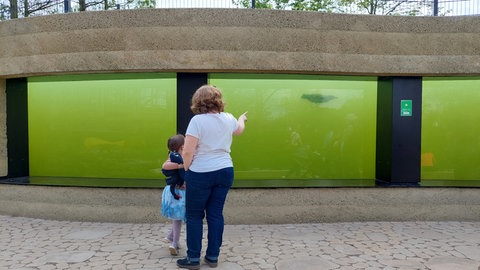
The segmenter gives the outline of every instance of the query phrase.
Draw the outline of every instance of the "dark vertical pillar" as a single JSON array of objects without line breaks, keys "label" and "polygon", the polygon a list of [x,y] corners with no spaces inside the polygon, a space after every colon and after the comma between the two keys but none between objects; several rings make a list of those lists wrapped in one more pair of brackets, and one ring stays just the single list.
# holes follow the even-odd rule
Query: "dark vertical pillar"
[{"label": "dark vertical pillar", "polygon": [[208,83],[208,73],[177,73],[177,133],[185,134],[188,124],[193,115],[192,111],[190,110],[191,100],[193,93],[201,86]]},{"label": "dark vertical pillar", "polygon": [[417,186],[420,180],[421,158],[421,119],[422,97],[422,81],[421,77],[390,77],[388,78],[379,78],[378,85],[377,110],[377,136],[376,159],[376,172],[377,184],[391,186]]},{"label": "dark vertical pillar", "polygon": [[69,0],[64,0],[64,13],[68,13],[71,12],[71,1]]},{"label": "dark vertical pillar", "polygon": [[21,79],[8,79],[6,82],[7,116],[7,144],[8,166],[8,177],[22,177],[29,176],[29,155],[28,132],[28,104],[27,79],[23,78]]},{"label": "dark vertical pillar", "polygon": [[391,178],[391,170],[392,162],[391,158],[392,154],[392,109],[393,83],[391,78],[378,78],[377,97],[377,118],[376,141],[376,179],[381,179],[385,181]]}]

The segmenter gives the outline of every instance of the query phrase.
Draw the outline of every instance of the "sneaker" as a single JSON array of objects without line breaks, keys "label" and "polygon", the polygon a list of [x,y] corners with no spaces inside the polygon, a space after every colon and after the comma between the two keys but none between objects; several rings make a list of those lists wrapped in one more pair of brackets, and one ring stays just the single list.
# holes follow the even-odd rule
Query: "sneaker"
[{"label": "sneaker", "polygon": [[[163,241],[167,243],[170,243],[171,245],[175,245],[174,244],[173,240],[168,238],[169,237],[165,237],[164,239],[163,237]],[[181,249],[181,248],[180,244],[177,244],[176,247],[177,249]]]},{"label": "sneaker", "polygon": [[173,256],[178,256],[178,253],[177,248],[176,248],[172,245],[170,245],[169,248],[170,254]]},{"label": "sneaker", "polygon": [[194,270],[196,270],[200,269],[200,262],[194,262],[190,261],[188,257],[186,258],[177,260],[177,263],[176,263],[178,267],[183,268]]},{"label": "sneaker", "polygon": [[206,257],[205,256],[204,260],[208,265],[208,266],[212,268],[216,268],[218,264],[218,260],[211,260]]}]

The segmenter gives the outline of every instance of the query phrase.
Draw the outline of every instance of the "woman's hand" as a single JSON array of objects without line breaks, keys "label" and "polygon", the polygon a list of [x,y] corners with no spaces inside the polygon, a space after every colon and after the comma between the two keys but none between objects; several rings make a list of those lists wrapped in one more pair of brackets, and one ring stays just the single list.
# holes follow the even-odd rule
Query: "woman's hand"
[{"label": "woman's hand", "polygon": [[245,128],[245,123],[247,120],[247,116],[245,115],[249,112],[248,111],[239,116],[239,117],[237,121],[238,125],[238,127],[233,133],[234,135],[238,135],[242,134]]},{"label": "woman's hand", "polygon": [[246,122],[248,120],[246,115],[248,112],[248,111],[239,116],[238,120],[240,120]]}]

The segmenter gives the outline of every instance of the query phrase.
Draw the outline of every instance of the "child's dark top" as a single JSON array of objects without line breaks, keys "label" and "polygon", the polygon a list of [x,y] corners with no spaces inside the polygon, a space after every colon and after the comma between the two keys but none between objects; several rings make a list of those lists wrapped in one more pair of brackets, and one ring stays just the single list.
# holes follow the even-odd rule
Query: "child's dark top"
[{"label": "child's dark top", "polygon": [[[184,176],[185,172],[183,168],[179,169],[170,170],[166,170],[162,168],[162,172],[166,177],[166,184],[170,186],[170,190],[173,196],[177,200],[181,198],[178,194],[175,193],[175,188],[176,186],[181,187],[184,183]],[[183,159],[179,153],[172,150],[169,154],[169,158],[171,162],[179,164],[183,164]]]}]

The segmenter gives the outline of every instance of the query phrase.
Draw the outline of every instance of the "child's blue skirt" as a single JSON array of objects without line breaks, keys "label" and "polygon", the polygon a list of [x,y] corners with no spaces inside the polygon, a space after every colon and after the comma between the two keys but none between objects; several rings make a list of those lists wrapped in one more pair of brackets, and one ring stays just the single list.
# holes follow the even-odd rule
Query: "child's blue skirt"
[{"label": "child's blue skirt", "polygon": [[177,201],[173,196],[170,191],[170,187],[168,184],[164,189],[162,195],[161,211],[161,215],[167,218],[175,220],[181,220],[185,221],[185,190],[180,189],[176,188],[175,190],[176,194],[180,195],[182,197]]}]

